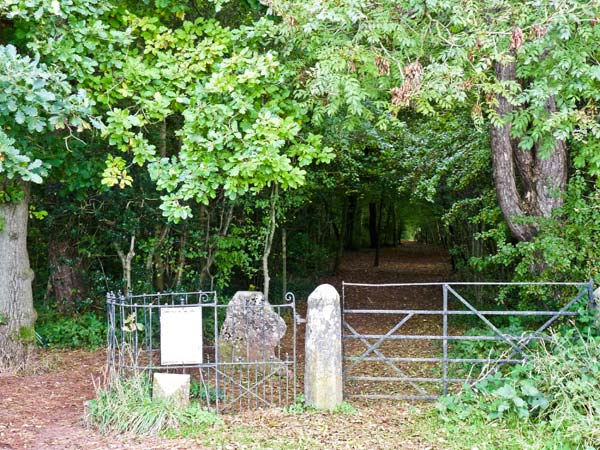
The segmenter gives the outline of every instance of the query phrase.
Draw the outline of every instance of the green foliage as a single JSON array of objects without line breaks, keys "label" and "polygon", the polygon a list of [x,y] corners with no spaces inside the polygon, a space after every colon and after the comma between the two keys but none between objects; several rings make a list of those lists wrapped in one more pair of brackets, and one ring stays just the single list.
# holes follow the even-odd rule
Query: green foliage
[{"label": "green foliage", "polygon": [[[505,342],[491,341],[466,340],[462,341],[453,342],[449,350],[454,357],[459,358],[497,358],[501,357],[508,347]],[[518,319],[511,317],[511,324],[508,326],[502,326],[494,321],[496,325],[502,333],[509,335],[518,336],[524,335],[526,330]],[[491,328],[477,326],[471,327],[463,333],[467,336],[498,336]]]},{"label": "green foliage", "polygon": [[103,177],[101,181],[103,185],[111,186],[118,185],[122,189],[127,186],[131,186],[133,180],[131,176],[127,174],[126,167],[126,162],[120,157],[113,157],[112,155],[108,155],[106,163],[106,167],[102,175]]},{"label": "green foliage", "polygon": [[24,326],[19,328],[18,333],[18,337],[21,342],[32,344],[35,343],[36,339],[35,329],[31,326]]},{"label": "green foliage", "polygon": [[[598,433],[600,405],[596,392],[600,377],[600,341],[598,337],[582,335],[572,329],[561,336],[556,336],[554,340],[531,358],[525,365],[516,366],[505,375],[497,374],[478,383],[474,387],[466,386],[460,394],[442,398],[437,407],[438,414],[435,422],[441,424],[443,433],[450,433],[457,427],[463,427],[467,430],[455,444],[456,448],[477,444],[490,449],[493,441],[497,448],[531,448],[541,449],[562,448],[594,448],[600,438]],[[501,435],[513,435],[515,440],[503,443],[491,437],[487,431],[493,426]]]},{"label": "green foliage", "polygon": [[298,395],[294,403],[290,405],[286,408],[286,412],[290,414],[304,414],[308,412],[315,412],[316,410],[312,407],[306,404],[305,398],[303,394]]},{"label": "green foliage", "polygon": [[34,218],[38,220],[42,220],[48,216],[48,211],[44,210],[37,210],[34,205],[30,205],[29,208],[29,212],[30,218]]},{"label": "green foliage", "polygon": [[466,200],[455,194],[459,192],[467,194],[471,199],[481,194],[488,186],[491,175],[491,157],[487,133],[472,128],[467,110],[456,110],[449,114],[438,115],[435,119],[406,116],[407,123],[403,126],[397,138],[397,146],[386,149],[387,165],[394,167],[400,178],[400,184],[403,190],[411,194],[412,199],[434,203],[438,207],[462,209]]},{"label": "green foliage", "polygon": [[225,398],[223,391],[218,391],[211,386],[205,388],[204,384],[196,380],[192,380],[190,384],[190,398],[198,399],[201,403],[203,402],[210,401],[210,403],[214,403],[217,399],[222,400]]},{"label": "green foliage", "polygon": [[[548,407],[548,400],[540,392],[535,385],[534,381],[519,377],[520,366],[512,371],[508,381],[500,374],[493,375],[478,383],[474,388],[469,385],[465,385],[460,395],[443,397],[436,407],[444,420],[450,420],[450,416],[454,414],[463,420],[468,418],[476,407],[490,419],[499,419],[514,413],[520,419],[539,414]],[[485,396],[485,400],[480,399],[481,395]]]},{"label": "green foliage", "polygon": [[599,281],[600,253],[600,225],[597,219],[597,212],[600,207],[600,191],[595,183],[589,180],[579,172],[570,181],[564,205],[553,216],[542,221],[538,235],[530,242],[515,243],[508,239],[506,231],[503,227],[495,227],[481,234],[481,238],[494,240],[498,248],[496,253],[482,258],[473,258],[472,263],[481,270],[500,266],[514,268],[514,278],[518,281],[534,280],[559,281],[583,281],[591,279]]},{"label": "green foliage", "polygon": [[88,414],[85,418],[88,423],[96,428],[103,434],[118,433],[130,433],[140,435],[149,435],[166,434],[175,438],[182,429],[187,433],[192,429],[200,431],[219,423],[220,420],[216,414],[203,408],[197,403],[191,403],[187,408],[183,409],[169,400],[155,399],[151,398],[151,386],[147,376],[143,374],[138,374],[127,378],[116,377],[108,387],[98,389],[94,400],[90,401]]},{"label": "green foliage", "polygon": [[86,312],[73,317],[60,314],[54,311],[39,308],[38,311],[38,320],[36,323],[36,332],[39,334],[42,344],[54,348],[79,348],[96,349],[106,345],[106,324],[104,316],[91,312]]},{"label": "green foliage", "polygon": [[14,183],[3,183],[2,188],[0,191],[0,203],[15,204],[21,202],[24,198],[24,192]]},{"label": "green foliage", "polygon": [[[301,56],[298,64],[306,70],[302,91],[313,104],[318,118],[344,113],[357,117],[375,118],[386,112],[394,114],[409,106],[421,114],[433,115],[442,110],[451,110],[467,104],[476,125],[482,125],[485,118],[498,125],[501,121],[495,108],[497,93],[504,92],[512,103],[520,106],[506,120],[511,121],[513,137],[520,138],[521,150],[529,150],[538,142],[542,153],[549,151],[557,139],[573,139],[582,142],[578,165],[588,164],[593,173],[598,173],[597,148],[599,129],[592,112],[599,99],[598,88],[597,40],[600,32],[591,18],[598,16],[599,4],[578,0],[541,5],[535,0],[521,2],[471,1],[458,8],[450,1],[422,2],[418,0],[405,1],[400,5],[395,1],[326,3],[317,1],[276,0],[271,8],[282,17],[280,32]],[[495,63],[517,62],[517,78],[529,81],[521,85],[515,82],[503,83],[495,75]],[[555,97],[558,111],[548,112],[546,100]]]},{"label": "green foliage", "polygon": [[[279,61],[276,53],[258,48],[262,38],[268,39],[268,30],[264,28],[229,30],[214,20],[195,19],[170,27],[158,18],[124,13],[122,26],[128,29],[128,38],[120,41],[120,45],[131,46],[112,57],[101,76],[84,80],[95,93],[98,104],[107,108],[103,135],[115,150],[131,154],[132,163],[140,165],[148,162],[149,173],[159,189],[165,191],[161,207],[164,215],[175,222],[191,217],[193,208],[187,203],[191,200],[206,204],[222,193],[233,200],[249,192],[256,193],[275,182],[284,189],[297,187],[304,183],[307,166],[314,162],[328,162],[332,156],[330,151],[321,145],[321,139],[318,135],[302,132],[302,124],[307,121],[306,111],[301,103],[294,99],[288,80],[292,75]],[[128,172],[129,166],[122,157],[109,155],[102,181],[107,186],[118,185],[123,188],[131,183],[132,179]],[[178,123],[173,132],[178,152],[157,152],[157,144],[164,148],[165,142],[157,142],[155,136],[156,125]]]},{"label": "green foliage", "polygon": [[90,113],[90,102],[83,89],[74,93],[64,74],[39,62],[39,59],[20,54],[14,44],[0,46],[0,129],[0,173],[5,174],[6,178],[41,183],[43,177],[47,175],[48,165],[35,156],[43,156],[38,150],[37,146],[28,144],[28,136],[66,128],[82,130],[91,126],[80,117]]},{"label": "green foliage", "polygon": [[357,412],[356,408],[354,407],[350,404],[344,401],[340,403],[334,408],[333,412],[337,414],[356,414]]},{"label": "green foliage", "polygon": [[[102,304],[102,292],[119,287],[123,272],[114,247],[126,248],[133,234],[136,240],[133,274],[135,291],[196,288],[224,290],[258,283],[259,261],[266,231],[267,192],[274,183],[286,190],[278,200],[277,222],[288,229],[288,287],[309,291],[338,248],[350,196],[363,208],[369,203],[394,204],[393,218],[408,235],[452,248],[454,267],[467,267],[467,256],[484,277],[529,279],[580,280],[599,277],[598,189],[590,175],[598,173],[598,49],[597,5],[575,0],[539,6],[537,2],[466,2],[461,9],[447,1],[366,2],[272,1],[269,15],[257,1],[237,2],[213,1],[196,8],[190,3],[162,0],[139,2],[88,0],[7,0],[0,5],[2,22],[0,60],[0,175],[12,183],[0,183],[0,203],[18,202],[24,197],[18,182],[51,182],[32,191],[34,202],[49,216],[29,227],[37,292],[46,289],[49,238],[71,243],[89,274],[93,302]],[[494,95],[503,91],[520,109],[507,117],[522,147],[544,154],[554,139],[566,139],[579,174],[572,182],[564,208],[543,221],[537,240],[519,245],[511,241],[491,187],[491,163],[486,121],[498,123]],[[42,333],[51,345],[98,345],[100,332],[85,337],[82,329],[92,323],[88,316],[81,323],[57,321],[57,327]],[[515,60],[524,86],[498,82],[493,65]],[[543,102],[552,94],[558,110],[550,115]],[[275,242],[270,265],[278,266],[280,254]],[[518,29],[523,32],[521,43],[512,42]]]},{"label": "green foliage", "polygon": [[288,243],[289,248],[288,253],[288,265],[295,275],[301,278],[309,278],[313,273],[318,272],[319,268],[325,267],[330,257],[331,250],[315,244],[310,238],[308,233],[299,231],[292,234]]}]

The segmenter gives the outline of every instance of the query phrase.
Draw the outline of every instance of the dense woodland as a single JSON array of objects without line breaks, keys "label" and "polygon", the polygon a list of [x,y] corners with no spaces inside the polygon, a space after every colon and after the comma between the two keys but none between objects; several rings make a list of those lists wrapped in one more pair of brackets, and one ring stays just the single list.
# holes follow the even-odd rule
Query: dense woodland
[{"label": "dense woodland", "polygon": [[277,301],[285,288],[305,294],[320,273],[337,269],[343,250],[373,247],[373,265],[379,264],[379,249],[414,238],[449,250],[458,279],[585,280],[599,276],[600,132],[597,103],[600,97],[598,2],[571,0],[559,2],[409,0],[404,2],[240,1],[2,0],[0,7],[0,332],[3,362],[16,358],[23,343],[35,341],[35,316],[52,320],[102,313],[106,291],[145,292],[176,290],[216,290],[225,294],[255,286]]}]

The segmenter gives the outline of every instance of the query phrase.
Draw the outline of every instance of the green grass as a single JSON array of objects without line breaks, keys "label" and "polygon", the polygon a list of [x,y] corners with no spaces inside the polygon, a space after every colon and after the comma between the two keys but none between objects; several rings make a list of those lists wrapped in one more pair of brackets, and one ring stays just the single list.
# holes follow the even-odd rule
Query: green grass
[{"label": "green grass", "polygon": [[214,412],[206,410],[197,403],[193,402],[187,408],[182,408],[170,400],[152,399],[150,382],[146,376],[142,374],[126,378],[116,377],[108,387],[97,389],[96,398],[90,402],[89,410],[85,418],[86,422],[105,434],[113,434],[130,433],[140,435],[163,435],[177,437],[183,434],[189,433],[193,430],[199,432],[220,423],[220,419]]}]

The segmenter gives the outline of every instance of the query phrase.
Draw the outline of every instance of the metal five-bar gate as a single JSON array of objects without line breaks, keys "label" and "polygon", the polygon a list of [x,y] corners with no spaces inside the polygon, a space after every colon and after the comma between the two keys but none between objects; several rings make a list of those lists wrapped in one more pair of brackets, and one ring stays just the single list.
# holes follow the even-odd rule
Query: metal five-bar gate
[{"label": "metal five-bar gate", "polygon": [[[451,392],[465,382],[473,383],[484,378],[506,364],[524,363],[532,347],[550,340],[552,326],[578,315],[582,308],[594,308],[593,281],[583,283],[498,283],[492,282],[470,283],[451,282],[382,284],[342,283],[344,369],[344,394],[346,398],[436,399]],[[517,301],[531,305],[527,310],[502,308]],[[561,305],[546,311],[543,305]]]}]

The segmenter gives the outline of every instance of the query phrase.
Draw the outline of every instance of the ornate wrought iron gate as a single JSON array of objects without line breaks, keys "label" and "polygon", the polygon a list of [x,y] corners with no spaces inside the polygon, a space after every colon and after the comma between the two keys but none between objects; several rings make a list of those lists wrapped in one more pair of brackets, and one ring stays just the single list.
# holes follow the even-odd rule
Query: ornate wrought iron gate
[{"label": "ornate wrought iron gate", "polygon": [[[108,346],[107,350],[109,371],[116,374],[146,373],[150,375],[154,372],[189,373],[192,379],[192,395],[206,406],[219,412],[228,412],[267,407],[285,407],[295,402],[297,393],[296,360],[296,307],[294,294],[287,293],[282,304],[271,304],[272,310],[287,323],[287,330],[281,341],[275,343],[258,330],[252,336],[259,342],[252,342],[254,346],[264,346],[264,351],[258,350],[258,355],[249,359],[240,359],[232,352],[224,356],[220,343],[222,327],[228,305],[218,301],[216,292],[189,292],[134,295],[127,295],[108,293],[107,298]],[[202,316],[201,359],[194,363],[166,364],[161,358],[161,318],[165,311],[199,308]],[[242,328],[245,324],[238,322]]]},{"label": "ornate wrought iron gate", "polygon": [[[528,346],[550,340],[549,328],[561,318],[578,316],[577,308],[594,306],[593,285],[592,281],[585,283],[417,283],[381,284],[342,283],[342,334],[344,345],[344,397],[381,398],[421,400],[433,400],[452,391],[452,387],[467,382],[475,382],[497,371],[502,365],[522,363],[528,359]],[[497,290],[497,299],[501,300],[512,292],[513,296],[527,291],[530,298],[535,293],[562,305],[554,310],[480,310],[478,302],[466,299],[468,291],[473,297],[482,296],[481,290]],[[423,295],[422,306],[402,309],[361,307],[376,290],[398,291],[392,302],[402,306],[403,300],[398,293],[404,289],[419,290],[435,294],[433,298]],[[516,332],[510,318],[517,318],[531,329]],[[407,334],[398,332],[411,327]]]}]

